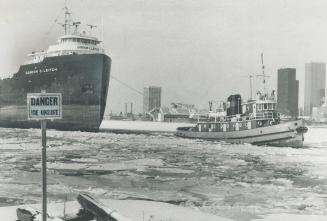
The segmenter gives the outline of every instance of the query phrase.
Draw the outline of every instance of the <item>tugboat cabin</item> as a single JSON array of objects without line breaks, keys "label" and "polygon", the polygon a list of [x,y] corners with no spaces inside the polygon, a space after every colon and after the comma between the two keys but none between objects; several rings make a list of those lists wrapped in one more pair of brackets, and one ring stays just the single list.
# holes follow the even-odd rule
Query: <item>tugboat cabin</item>
[{"label": "tugboat cabin", "polygon": [[207,121],[203,122],[198,122],[196,126],[192,130],[200,132],[221,132],[238,131],[270,126],[280,123],[279,117],[280,118],[279,114],[276,109],[276,101],[274,91],[270,96],[258,94],[258,99],[254,100],[251,99],[246,102],[242,103],[241,96],[239,95],[230,95],[227,101],[226,108],[223,114],[219,113],[218,118],[213,119],[209,117]]}]

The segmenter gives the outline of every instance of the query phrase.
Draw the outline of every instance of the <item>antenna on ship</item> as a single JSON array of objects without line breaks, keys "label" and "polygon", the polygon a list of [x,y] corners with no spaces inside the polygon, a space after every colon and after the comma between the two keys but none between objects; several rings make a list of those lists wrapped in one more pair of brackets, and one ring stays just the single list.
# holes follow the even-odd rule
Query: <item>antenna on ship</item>
[{"label": "antenna on ship", "polygon": [[262,70],[262,74],[260,75],[255,75],[258,77],[262,77],[263,81],[264,93],[266,93],[266,78],[271,77],[265,74],[265,68],[263,58],[263,53],[261,53],[261,58]]},{"label": "antenna on ship", "polygon": [[78,26],[82,23],[80,22],[73,22],[73,26],[75,27],[74,33],[77,34],[78,34]]},{"label": "antenna on ship", "polygon": [[63,9],[65,13],[64,23],[57,23],[60,24],[63,28],[64,26],[65,34],[65,35],[69,34],[70,30],[71,13],[68,8],[67,5],[67,1],[65,1],[65,4]]},{"label": "antenna on ship", "polygon": [[87,24],[88,27],[89,25],[90,31],[89,35],[90,34],[91,36],[92,32],[92,29],[98,26],[95,25]]},{"label": "antenna on ship", "polygon": [[252,81],[253,75],[249,75],[250,85],[250,100],[252,100]]}]

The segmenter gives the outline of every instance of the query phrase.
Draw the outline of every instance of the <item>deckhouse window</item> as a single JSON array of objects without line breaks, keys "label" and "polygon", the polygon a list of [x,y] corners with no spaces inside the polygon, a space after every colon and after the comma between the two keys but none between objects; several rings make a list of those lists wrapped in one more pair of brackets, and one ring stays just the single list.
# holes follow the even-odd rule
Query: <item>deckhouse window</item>
[{"label": "deckhouse window", "polygon": [[259,111],[262,110],[262,104],[258,104],[258,109]]},{"label": "deckhouse window", "polygon": [[268,104],[266,102],[264,105],[264,110],[267,110],[268,108]]},{"label": "deckhouse window", "polygon": [[273,108],[273,107],[272,103],[269,103],[268,106],[269,110],[272,110]]}]

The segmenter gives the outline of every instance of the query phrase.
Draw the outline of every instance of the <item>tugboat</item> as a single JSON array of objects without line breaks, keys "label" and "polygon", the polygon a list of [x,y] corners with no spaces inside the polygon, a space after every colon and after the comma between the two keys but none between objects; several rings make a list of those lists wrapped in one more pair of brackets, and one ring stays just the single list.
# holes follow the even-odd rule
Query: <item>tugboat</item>
[{"label": "tugboat", "polygon": [[273,90],[270,94],[266,92],[265,83],[266,76],[264,72],[264,67],[262,64],[262,73],[264,88],[264,93],[258,92],[256,99],[250,99],[247,101],[242,103],[242,98],[238,94],[229,96],[222,110],[213,117],[212,115],[205,121],[199,122],[193,127],[178,127],[175,135],[180,137],[189,138],[215,140],[224,141],[230,143],[248,143],[258,145],[266,145],[286,147],[293,147],[298,148],[303,146],[304,136],[308,129],[308,128],[304,126],[304,119],[297,119],[286,122],[280,122],[280,115],[277,110],[276,99],[275,93]]}]

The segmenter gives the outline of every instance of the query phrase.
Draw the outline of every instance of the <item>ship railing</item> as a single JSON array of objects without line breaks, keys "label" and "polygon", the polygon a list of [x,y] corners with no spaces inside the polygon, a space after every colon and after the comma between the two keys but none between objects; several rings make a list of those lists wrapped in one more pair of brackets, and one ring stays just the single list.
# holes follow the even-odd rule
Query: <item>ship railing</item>
[{"label": "ship railing", "polygon": [[[232,115],[228,116],[220,117],[215,118],[215,122],[242,122],[254,120],[273,119],[278,119],[280,114],[273,111],[263,111],[265,112],[254,113],[250,113],[250,114],[246,116],[238,115]],[[207,123],[215,117],[211,117],[206,120],[202,121],[198,121],[198,123]]]},{"label": "ship railing", "polygon": [[264,112],[256,113],[253,118],[256,119],[273,119],[274,117],[274,113],[270,111],[268,111]]}]

